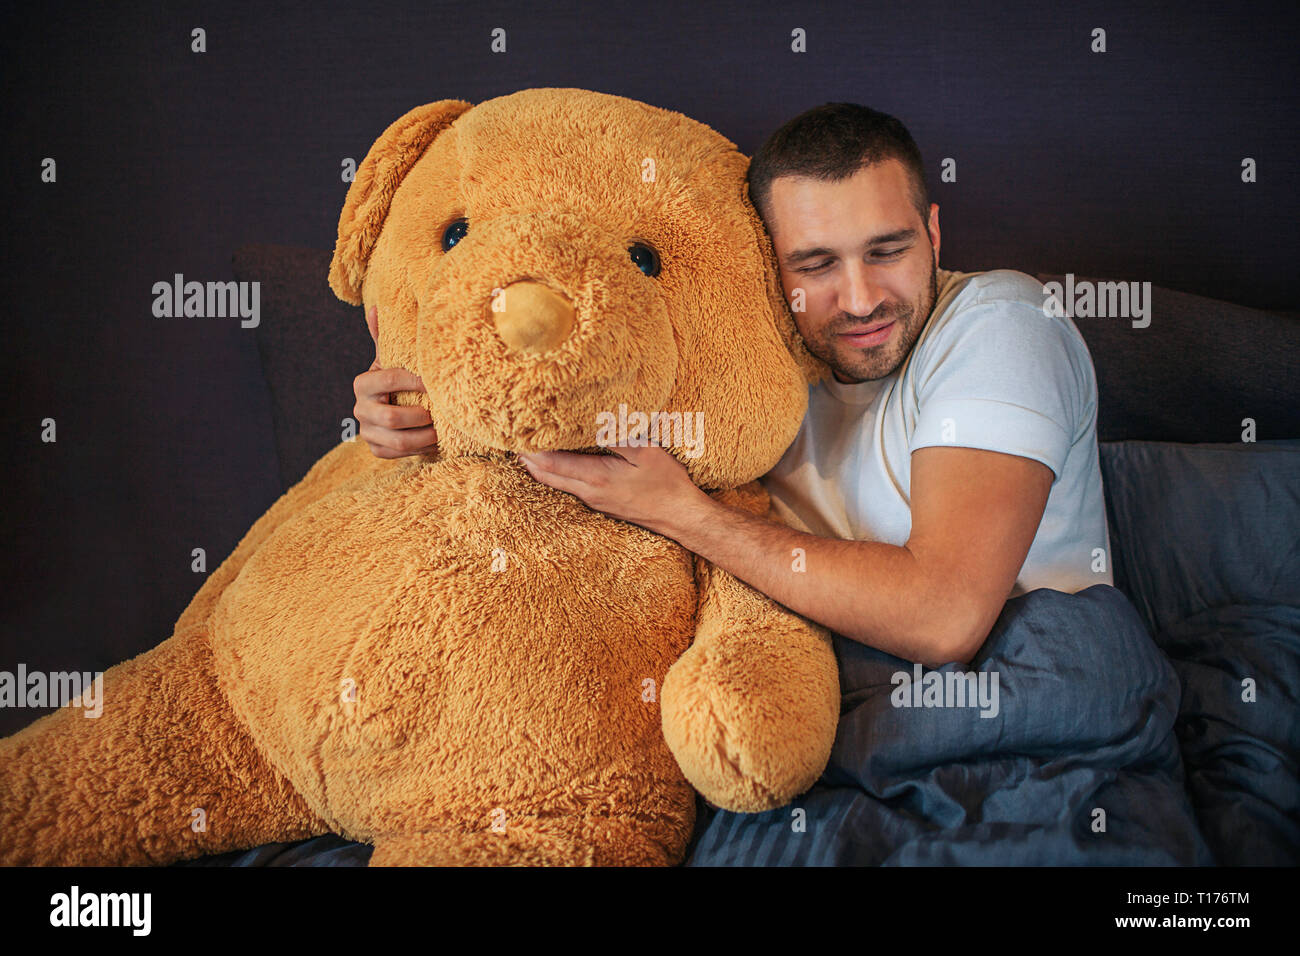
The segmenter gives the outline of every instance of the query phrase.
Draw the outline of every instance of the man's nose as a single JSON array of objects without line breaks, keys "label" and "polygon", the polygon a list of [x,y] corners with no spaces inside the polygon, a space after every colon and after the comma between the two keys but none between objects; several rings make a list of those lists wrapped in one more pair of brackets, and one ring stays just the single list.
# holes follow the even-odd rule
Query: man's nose
[{"label": "man's nose", "polygon": [[844,280],[839,290],[839,308],[850,315],[861,317],[869,316],[885,298],[885,289],[873,279],[870,267],[861,262],[848,262],[843,273]]},{"label": "man's nose", "polygon": [[529,279],[513,282],[500,291],[499,307],[494,304],[493,319],[499,336],[512,351],[527,353],[545,352],[559,345],[570,335],[575,323],[575,313],[572,305],[566,298],[542,282]]}]

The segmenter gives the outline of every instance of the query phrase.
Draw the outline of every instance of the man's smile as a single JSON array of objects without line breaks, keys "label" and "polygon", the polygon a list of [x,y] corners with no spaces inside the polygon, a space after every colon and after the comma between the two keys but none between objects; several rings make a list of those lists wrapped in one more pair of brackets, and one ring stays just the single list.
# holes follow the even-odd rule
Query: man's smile
[{"label": "man's smile", "polygon": [[888,339],[897,320],[893,320],[885,324],[865,328],[867,329],[843,333],[839,333],[838,337],[848,344],[855,347],[868,347],[881,344]]}]

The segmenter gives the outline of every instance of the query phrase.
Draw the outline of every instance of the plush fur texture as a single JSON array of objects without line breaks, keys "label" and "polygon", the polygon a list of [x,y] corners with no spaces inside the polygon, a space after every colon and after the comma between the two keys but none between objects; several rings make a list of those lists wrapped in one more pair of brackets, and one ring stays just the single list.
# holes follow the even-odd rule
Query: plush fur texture
[{"label": "plush fur texture", "polygon": [[[106,673],[104,715],[92,720],[67,707],[0,742],[0,862],[8,864],[155,864],[330,831],[376,844],[372,864],[671,864],[681,860],[693,825],[693,786],[715,805],[747,813],[782,806],[810,786],[827,763],[839,712],[837,669],[828,634],[659,535],[604,516],[529,477],[512,453],[556,449],[597,451],[598,413],[627,409],[704,415],[702,453],[671,448],[699,485],[732,506],[767,515],[768,498],[756,481],[794,439],[806,406],[806,386],[826,370],[804,350],[782,299],[767,238],[745,196],[746,158],[718,133],[682,115],[593,91],[538,88],[478,104],[438,101],[403,115],[373,145],[346,197],[329,282],[341,299],[378,306],[380,363],[415,370],[429,391],[397,396],[428,407],[441,437],[438,453],[395,461],[376,460],[361,441],[340,443],[265,514],[199,591],[166,642]],[[644,276],[627,253],[637,240],[658,250],[662,273]],[[440,245],[445,226],[464,216],[469,233],[447,252]]]}]

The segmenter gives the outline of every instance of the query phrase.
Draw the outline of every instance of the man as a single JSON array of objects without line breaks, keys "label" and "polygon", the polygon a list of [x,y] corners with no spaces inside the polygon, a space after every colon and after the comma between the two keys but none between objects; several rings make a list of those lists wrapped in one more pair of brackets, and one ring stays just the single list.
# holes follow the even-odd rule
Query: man
[{"label": "man", "polygon": [[[700,491],[669,452],[655,446],[619,448],[620,457],[554,452],[519,456],[535,479],[577,496],[594,509],[672,538],[787,607],[851,639],[929,666],[968,661],[979,651],[1007,599],[1040,586],[1071,592],[1113,580],[1095,433],[1097,388],[1087,347],[1069,319],[1047,314],[1041,284],[1022,274],[1004,270],[968,275],[939,270],[939,207],[928,202],[919,150],[905,127],[892,117],[855,104],[831,103],[799,115],[773,134],[750,163],[749,193],[772,238],[785,292],[805,344],[833,370],[833,378],[812,387],[802,430],[777,466],[762,480],[787,528],[723,506]],[[422,410],[384,408],[381,392],[412,387],[413,375],[374,371],[356,379],[361,436],[384,458],[424,450],[433,439]]]}]

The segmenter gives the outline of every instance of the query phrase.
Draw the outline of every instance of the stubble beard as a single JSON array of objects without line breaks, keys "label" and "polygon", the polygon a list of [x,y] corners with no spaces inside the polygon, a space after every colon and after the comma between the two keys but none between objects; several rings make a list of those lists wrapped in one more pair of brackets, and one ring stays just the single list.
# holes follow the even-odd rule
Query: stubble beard
[{"label": "stubble beard", "polygon": [[[892,374],[910,353],[937,300],[937,268],[931,256],[929,281],[919,300],[900,308],[897,303],[883,303],[867,317],[855,317],[842,312],[833,319],[813,342],[807,343],[810,352],[837,373],[839,378],[855,383],[880,379]],[[895,327],[886,343],[862,350],[843,343],[837,336],[857,326],[893,319]]]}]

